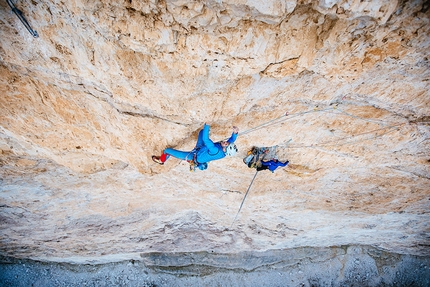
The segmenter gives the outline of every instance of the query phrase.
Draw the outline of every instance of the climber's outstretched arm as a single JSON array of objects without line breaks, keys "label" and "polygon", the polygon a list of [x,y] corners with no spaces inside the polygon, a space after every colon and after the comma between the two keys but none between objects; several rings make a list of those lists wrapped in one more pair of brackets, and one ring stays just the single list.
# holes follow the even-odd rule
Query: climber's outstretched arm
[{"label": "climber's outstretched arm", "polygon": [[209,137],[210,130],[210,126],[209,125],[205,123],[203,130],[202,129],[201,139],[203,143],[208,149],[211,153],[216,153],[218,150],[214,143]]}]

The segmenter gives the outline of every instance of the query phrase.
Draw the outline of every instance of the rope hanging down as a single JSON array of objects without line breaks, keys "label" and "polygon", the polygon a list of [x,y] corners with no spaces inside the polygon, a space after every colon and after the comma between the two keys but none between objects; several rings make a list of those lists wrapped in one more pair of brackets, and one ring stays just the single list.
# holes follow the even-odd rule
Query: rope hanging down
[{"label": "rope hanging down", "polygon": [[24,25],[26,28],[34,38],[40,37],[39,36],[37,32],[38,31],[33,30],[30,25],[27,21],[23,15],[23,13],[17,8],[15,6],[12,2],[11,0],[7,0],[8,5],[9,5],[12,10],[17,16]]},{"label": "rope hanging down", "polygon": [[254,176],[249,186],[243,199],[239,209],[231,225],[231,227],[232,227],[239,214],[244,203],[250,189],[255,179],[258,172],[259,171],[257,171]]},{"label": "rope hanging down", "polygon": [[[290,146],[290,148],[299,148],[308,147],[325,146],[332,145],[332,143],[337,143],[342,140],[346,140],[355,137],[380,131],[385,131],[382,133],[373,137],[380,137],[393,131],[404,125],[406,123],[396,124],[390,124],[386,122],[382,121],[365,119],[348,113],[344,111],[339,109],[339,114],[343,114],[347,116],[382,125],[385,127],[347,137],[337,139],[316,144],[310,145],[302,145]],[[286,112],[283,116],[267,122],[253,128],[247,130],[239,134],[246,134],[252,132],[261,128],[267,127],[287,120],[288,112]],[[320,110],[316,108],[303,112],[296,113],[290,115],[289,119],[305,114],[315,112],[325,112],[333,109],[337,110],[337,104],[336,106]],[[242,208],[246,198],[255,179],[257,174],[259,171],[257,170],[246,192],[239,209],[230,227],[231,228],[236,220]],[[270,147],[267,147],[268,151],[276,153],[277,147],[288,147],[288,146],[292,139],[291,139],[285,143]],[[338,145],[349,144],[355,141],[351,141],[346,143],[336,144]]]}]

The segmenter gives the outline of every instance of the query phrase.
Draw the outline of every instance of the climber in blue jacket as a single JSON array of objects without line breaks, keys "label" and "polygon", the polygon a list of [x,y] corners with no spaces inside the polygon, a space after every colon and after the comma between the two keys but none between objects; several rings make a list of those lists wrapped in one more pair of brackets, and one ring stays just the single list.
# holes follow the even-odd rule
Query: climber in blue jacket
[{"label": "climber in blue jacket", "polygon": [[205,123],[204,128],[199,133],[197,144],[192,151],[182,151],[170,148],[164,150],[161,156],[152,156],[153,161],[162,165],[170,156],[193,163],[201,170],[205,170],[209,166],[206,164],[210,161],[222,159],[227,155],[232,156],[237,152],[237,148],[234,142],[236,141],[239,129],[235,126],[233,126],[233,131],[231,136],[227,141],[214,142],[209,138],[210,126]]}]

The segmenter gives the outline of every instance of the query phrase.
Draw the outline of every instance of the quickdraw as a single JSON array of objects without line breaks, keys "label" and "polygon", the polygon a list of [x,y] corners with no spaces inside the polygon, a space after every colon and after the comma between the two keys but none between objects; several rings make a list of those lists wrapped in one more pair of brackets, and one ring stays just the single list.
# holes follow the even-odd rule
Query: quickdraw
[{"label": "quickdraw", "polygon": [[17,16],[24,25],[26,28],[34,38],[38,38],[39,36],[37,32],[38,31],[33,30],[30,25],[27,21],[23,15],[23,13],[17,8],[15,6],[12,2],[11,0],[7,0],[8,5],[9,5],[12,10]]}]

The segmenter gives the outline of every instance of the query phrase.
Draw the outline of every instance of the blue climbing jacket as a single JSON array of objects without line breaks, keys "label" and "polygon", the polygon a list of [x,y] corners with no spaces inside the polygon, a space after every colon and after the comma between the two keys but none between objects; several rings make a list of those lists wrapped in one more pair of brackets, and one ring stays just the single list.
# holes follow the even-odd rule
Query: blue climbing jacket
[{"label": "blue climbing jacket", "polygon": [[279,167],[286,167],[284,166],[288,165],[289,161],[287,161],[284,163],[283,163],[279,161],[269,160],[271,161],[263,161],[260,163],[264,166],[268,167],[268,168],[272,173]]},{"label": "blue climbing jacket", "polygon": [[[226,155],[220,143],[219,142],[215,143],[209,138],[210,126],[205,124],[203,129],[200,131],[196,148],[196,159],[198,163],[207,163],[207,162],[224,158]],[[237,133],[232,133],[231,137],[227,141],[230,143],[234,143],[237,138]]]}]

